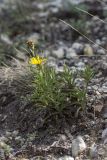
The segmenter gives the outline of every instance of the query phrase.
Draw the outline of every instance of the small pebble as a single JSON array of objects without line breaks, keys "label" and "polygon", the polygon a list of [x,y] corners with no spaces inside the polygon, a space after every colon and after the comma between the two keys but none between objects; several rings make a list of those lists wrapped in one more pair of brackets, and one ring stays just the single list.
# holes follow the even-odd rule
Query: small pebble
[{"label": "small pebble", "polygon": [[74,160],[74,158],[69,156],[63,156],[65,157],[61,157],[56,160]]},{"label": "small pebble", "polygon": [[97,146],[94,142],[90,148],[90,154],[91,158],[97,158],[98,157],[98,153]]},{"label": "small pebble", "polygon": [[102,134],[102,138],[103,140],[107,138],[107,128],[103,130]]}]

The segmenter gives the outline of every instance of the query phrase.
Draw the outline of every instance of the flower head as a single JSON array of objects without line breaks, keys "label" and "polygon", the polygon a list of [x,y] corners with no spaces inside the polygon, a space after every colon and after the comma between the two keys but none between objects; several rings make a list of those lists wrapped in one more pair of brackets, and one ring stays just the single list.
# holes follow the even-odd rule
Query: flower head
[{"label": "flower head", "polygon": [[29,40],[25,43],[27,43],[28,47],[32,47],[30,48],[34,47],[34,42],[31,40]]},{"label": "flower head", "polygon": [[46,59],[38,56],[30,58],[29,62],[30,64],[39,65],[46,61]]}]

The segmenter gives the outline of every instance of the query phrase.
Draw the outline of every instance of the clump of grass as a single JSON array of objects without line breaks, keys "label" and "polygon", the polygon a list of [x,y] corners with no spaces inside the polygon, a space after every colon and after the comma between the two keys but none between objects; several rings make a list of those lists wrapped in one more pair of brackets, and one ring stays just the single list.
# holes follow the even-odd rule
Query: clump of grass
[{"label": "clump of grass", "polygon": [[[70,107],[74,107],[75,112],[78,114],[79,109],[80,110],[85,111],[87,108],[87,87],[94,74],[93,75],[93,70],[88,66],[87,65],[84,71],[83,70],[81,74],[77,72],[72,72],[65,64],[63,67],[63,72],[59,73],[56,72],[55,68],[54,68],[47,66],[46,62],[47,60],[46,59],[35,54],[35,48],[33,42],[31,42],[27,44],[31,47],[30,50],[32,52],[33,58],[31,55],[29,62],[29,64],[30,70],[33,75],[33,80],[31,83],[32,88],[33,88],[32,92],[29,97],[31,102],[32,101],[37,104],[35,105],[41,108],[48,108],[57,111],[57,113],[63,113],[64,111],[65,110]],[[82,88],[77,86],[76,83],[76,78],[77,78],[79,77],[83,78],[84,82],[83,86]]]},{"label": "clump of grass", "polygon": [[[75,28],[81,32],[82,34],[86,34],[88,32],[86,31],[90,29],[89,28],[87,24],[86,23],[86,19],[82,18],[83,19],[79,19],[75,20],[77,19],[72,19],[70,22],[70,24],[72,24],[74,28]],[[76,34],[77,33],[75,33],[73,37],[76,37]],[[78,35],[78,32],[77,34]],[[78,37],[78,36],[77,36],[77,37]]]},{"label": "clump of grass", "polygon": [[[69,9],[72,14],[70,14],[74,16],[72,18],[69,22],[70,25],[71,23],[71,25],[82,33],[85,34],[88,32],[86,31],[90,29],[89,28],[87,24],[86,25],[87,18],[87,14],[80,14],[80,10],[84,11],[84,9],[87,13],[88,12],[88,8],[89,9],[87,5],[83,4],[78,4],[80,5],[76,4],[69,4]],[[73,36],[75,41],[75,38],[76,40],[78,36],[78,32],[76,35],[76,32]]]},{"label": "clump of grass", "polygon": [[79,14],[79,11],[77,9],[78,6],[80,9],[88,11],[89,7],[87,5],[83,4],[69,4],[69,10],[73,13],[71,14],[75,15],[79,17],[82,17],[84,15]]},{"label": "clump of grass", "polygon": [[[6,65],[10,65],[10,63],[9,63],[11,59],[11,56],[14,56],[14,50],[13,46],[11,46],[7,45],[2,42],[1,41],[0,48],[0,66],[2,66],[6,64]],[[8,50],[8,55],[7,53]]]}]

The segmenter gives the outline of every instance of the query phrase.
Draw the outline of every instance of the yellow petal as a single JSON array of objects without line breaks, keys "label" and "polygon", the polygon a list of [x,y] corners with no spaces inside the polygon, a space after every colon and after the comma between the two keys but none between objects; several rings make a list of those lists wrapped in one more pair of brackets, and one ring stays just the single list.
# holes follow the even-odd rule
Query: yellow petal
[{"label": "yellow petal", "polygon": [[32,64],[36,64],[36,65],[40,64],[45,61],[47,60],[44,58],[42,58],[37,55],[38,56],[30,58],[29,63]]}]

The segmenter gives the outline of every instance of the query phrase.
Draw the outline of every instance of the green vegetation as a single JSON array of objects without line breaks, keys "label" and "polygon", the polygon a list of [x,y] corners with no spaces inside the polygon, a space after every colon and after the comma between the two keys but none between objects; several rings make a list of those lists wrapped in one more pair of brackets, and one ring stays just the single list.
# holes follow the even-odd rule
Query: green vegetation
[{"label": "green vegetation", "polygon": [[[77,30],[83,34],[86,34],[87,33],[87,29],[89,29],[87,25],[86,26],[86,21],[83,17],[83,19],[77,19],[79,20],[72,19],[69,24],[70,24]],[[76,36],[76,32],[73,36],[74,38]],[[77,34],[78,34],[78,33],[77,32]]]},{"label": "green vegetation", "polygon": [[[55,110],[59,113],[63,113],[65,109],[70,106],[75,108],[76,105],[76,112],[78,112],[78,109],[84,111],[87,109],[87,87],[94,74],[92,69],[88,66],[86,66],[85,70],[79,73],[77,72],[73,72],[65,65],[63,66],[64,68],[63,72],[57,73],[55,69],[47,66],[46,63],[47,62],[43,63],[43,60],[37,54],[37,56],[30,58],[30,70],[33,76],[33,80],[29,83],[32,87],[32,91],[30,95],[29,96],[30,101],[33,101],[36,105],[37,106],[41,108],[45,108],[44,107]],[[77,86],[76,83],[77,78],[82,78],[83,80],[83,87]],[[31,46],[31,48],[33,47],[34,49],[34,46]]]},{"label": "green vegetation", "polygon": [[72,13],[73,14],[79,16],[77,17],[82,17],[84,15],[80,14],[80,13],[77,8],[79,8],[83,10],[88,11],[88,6],[84,4],[74,5],[73,4],[71,5],[70,3],[69,8]]},{"label": "green vegetation", "polygon": [[[87,29],[89,29],[86,23],[87,18],[87,14],[82,13],[82,15],[80,10],[82,10],[88,12],[88,6],[84,4],[81,4],[77,5],[71,5],[71,13],[76,16],[75,17],[75,19],[73,15],[71,22],[70,20],[69,24],[70,24],[77,30],[83,34],[86,34],[87,33]],[[72,36],[75,37],[76,37],[76,33]],[[77,34],[78,36],[78,33]]]},{"label": "green vegetation", "polygon": [[81,88],[76,86],[76,79],[79,75],[77,73],[73,73],[66,67],[68,66],[64,66],[64,71],[61,73],[60,74],[56,73],[54,68],[50,68],[44,64],[42,65],[33,67],[31,70],[33,75],[34,75],[34,79],[33,82],[31,82],[33,90],[31,96],[31,101],[33,101],[35,102],[37,106],[44,107],[49,107],[54,109],[59,112],[63,112],[63,111],[69,104],[72,108],[75,104],[78,110],[78,107],[84,111],[86,110],[86,106],[87,101],[86,97],[87,93],[87,87],[90,81],[93,76],[93,72],[89,66],[84,69],[86,70],[83,71],[81,76],[84,80],[84,85],[82,89]]}]

